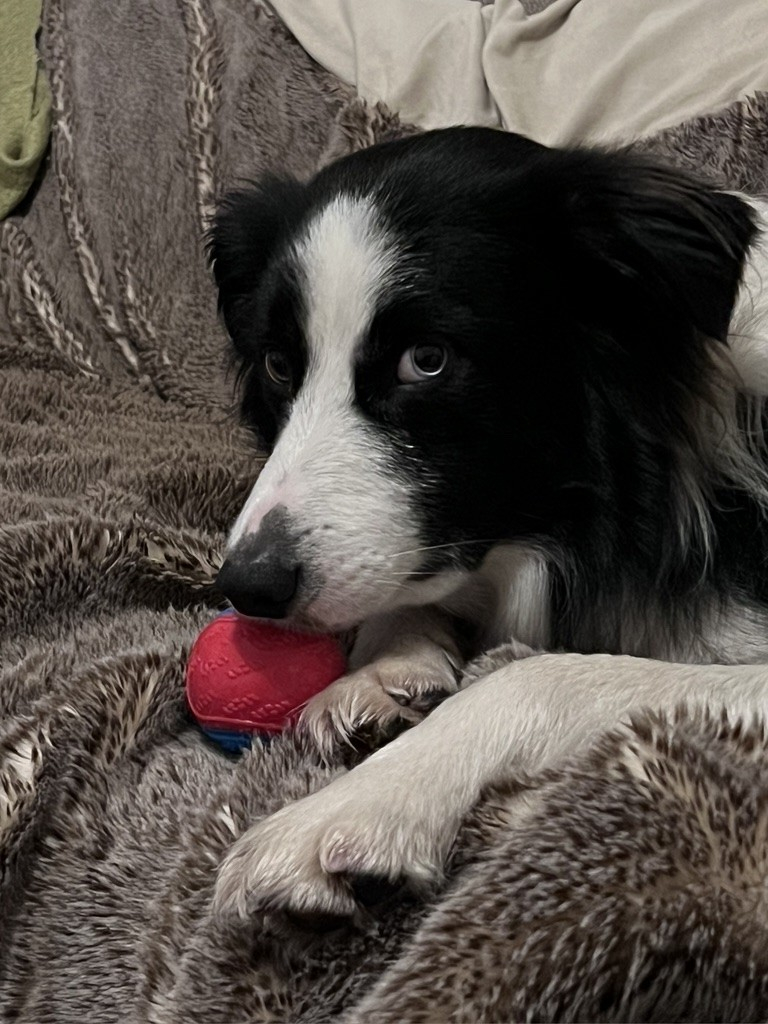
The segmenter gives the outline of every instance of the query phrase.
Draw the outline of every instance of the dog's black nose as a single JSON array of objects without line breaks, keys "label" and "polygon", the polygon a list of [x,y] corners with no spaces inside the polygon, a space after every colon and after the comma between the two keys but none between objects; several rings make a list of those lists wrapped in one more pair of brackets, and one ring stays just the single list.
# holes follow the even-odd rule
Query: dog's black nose
[{"label": "dog's black nose", "polygon": [[216,578],[216,585],[237,611],[248,616],[276,619],[285,618],[297,591],[301,572],[295,541],[292,536],[285,516],[274,510],[265,517],[259,530],[242,538],[228,554]]}]

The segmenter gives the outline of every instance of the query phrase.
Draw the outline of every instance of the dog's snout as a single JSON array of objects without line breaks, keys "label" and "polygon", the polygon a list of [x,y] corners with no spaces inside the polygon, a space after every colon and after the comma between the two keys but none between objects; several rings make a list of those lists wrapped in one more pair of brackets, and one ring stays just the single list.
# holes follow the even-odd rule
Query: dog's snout
[{"label": "dog's snout", "polygon": [[269,513],[258,532],[242,538],[228,554],[216,578],[216,586],[232,604],[236,611],[247,616],[276,619],[285,618],[298,589],[301,570],[294,539],[291,535],[284,516]]}]

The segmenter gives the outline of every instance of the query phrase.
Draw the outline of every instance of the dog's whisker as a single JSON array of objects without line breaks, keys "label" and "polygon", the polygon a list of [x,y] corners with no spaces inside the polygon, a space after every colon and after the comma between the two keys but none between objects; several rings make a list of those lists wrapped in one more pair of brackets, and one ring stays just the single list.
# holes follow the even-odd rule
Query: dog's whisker
[{"label": "dog's whisker", "polygon": [[391,575],[398,577],[430,576],[434,576],[434,572],[426,570],[422,571],[415,570],[413,571],[394,571]]},{"label": "dog's whisker", "polygon": [[472,545],[485,544],[492,544],[501,542],[499,538],[487,538],[480,539],[456,541],[421,547],[397,552],[392,556],[394,558],[412,554],[418,554],[438,550]]}]

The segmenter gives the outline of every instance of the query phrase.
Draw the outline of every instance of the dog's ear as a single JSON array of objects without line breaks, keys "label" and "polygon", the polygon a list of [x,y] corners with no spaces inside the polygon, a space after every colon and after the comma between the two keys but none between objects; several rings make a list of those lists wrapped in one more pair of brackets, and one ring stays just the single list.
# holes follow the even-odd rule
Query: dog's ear
[{"label": "dog's ear", "polygon": [[219,307],[230,334],[234,334],[237,312],[244,300],[254,293],[281,237],[296,223],[303,211],[306,191],[305,186],[294,180],[270,175],[265,177],[253,188],[228,193],[219,206],[207,239],[207,248],[219,293]]},{"label": "dog's ear", "polygon": [[604,293],[599,304],[590,296],[590,306],[622,318],[639,314],[644,322],[663,315],[688,324],[709,338],[725,340],[747,251],[756,231],[750,207],[737,197],[714,191],[681,171],[629,155],[584,153],[574,161],[568,194],[566,219],[576,244],[575,260],[585,257],[592,268],[599,267]]}]

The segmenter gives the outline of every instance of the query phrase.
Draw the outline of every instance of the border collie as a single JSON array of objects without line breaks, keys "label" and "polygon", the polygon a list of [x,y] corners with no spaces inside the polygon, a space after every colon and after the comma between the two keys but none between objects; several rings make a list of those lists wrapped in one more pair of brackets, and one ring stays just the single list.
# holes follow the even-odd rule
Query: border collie
[{"label": "border collie", "polygon": [[[324,789],[254,826],[235,845],[218,876],[217,907],[243,914],[259,906],[348,914],[356,911],[351,880],[358,873],[428,882],[438,878],[459,824],[484,787],[508,771],[532,772],[581,747],[638,706],[714,703],[741,715],[759,712],[768,700],[768,595],[768,484],[764,411],[768,385],[768,251],[759,234],[768,206],[708,187],[678,170],[627,152],[549,149],[517,135],[458,127],[387,143],[337,161],[307,183],[273,177],[225,199],[212,230],[211,250],[223,316],[240,365],[243,416],[271,454],[231,533],[218,585],[239,612],[325,632],[357,629],[348,675],[307,705],[302,725],[325,750],[338,738],[420,722]],[[449,696],[424,720],[434,695]],[[463,677],[464,662],[482,656]]]}]

